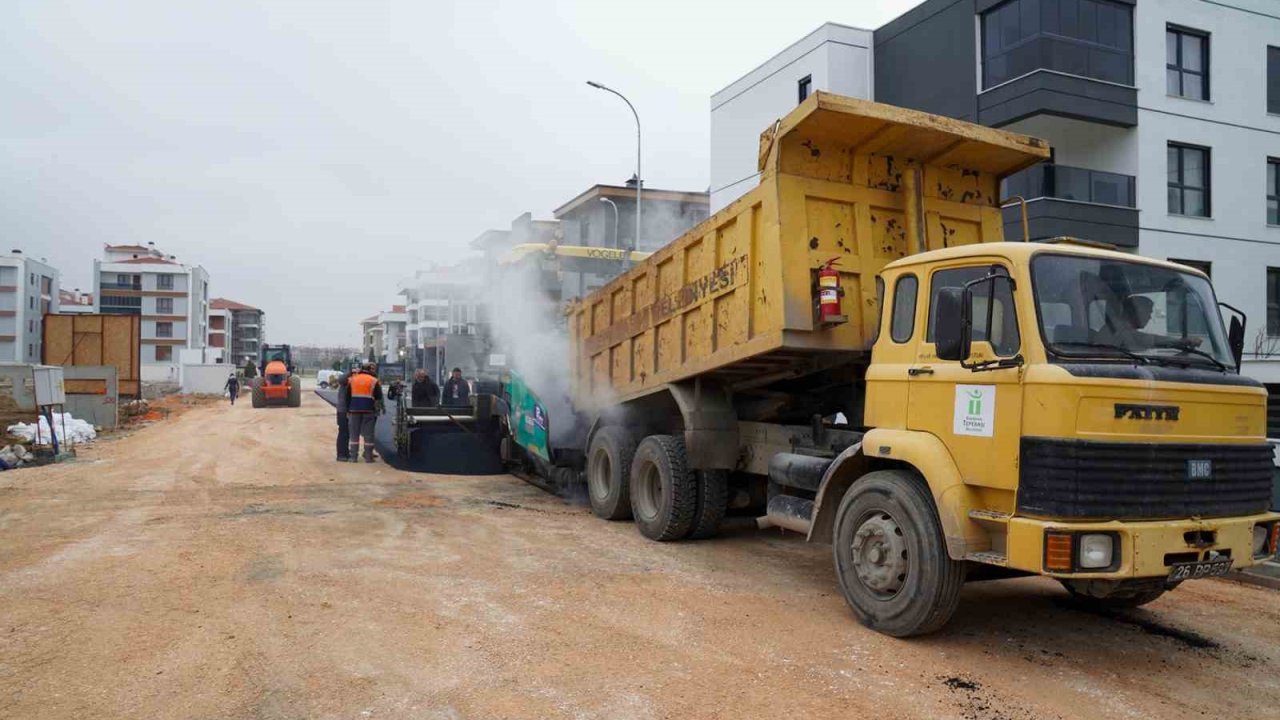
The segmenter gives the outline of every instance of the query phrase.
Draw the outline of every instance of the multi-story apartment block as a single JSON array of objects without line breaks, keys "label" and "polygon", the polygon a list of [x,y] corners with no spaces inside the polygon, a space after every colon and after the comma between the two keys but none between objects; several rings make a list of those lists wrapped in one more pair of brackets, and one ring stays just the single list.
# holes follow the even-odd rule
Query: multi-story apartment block
[{"label": "multi-story apartment block", "polygon": [[[730,86],[741,91],[733,103],[760,115],[782,116],[810,89],[858,87],[871,72],[870,96],[879,101],[919,109],[1045,138],[1055,148],[1052,160],[1006,180],[1005,195],[1026,197],[1031,240],[1069,235],[1108,243],[1143,255],[1182,262],[1211,274],[1220,300],[1245,310],[1250,326],[1243,372],[1280,389],[1280,5],[1269,0],[928,0],[873,32],[873,53],[848,56],[820,77],[798,60],[780,56],[765,64],[767,79],[752,74]],[[742,137],[725,150],[743,163],[754,160],[759,145]],[[1021,238],[1020,208],[1005,210],[1006,237]],[[790,99],[764,89],[776,84],[792,87]],[[713,112],[713,149],[718,129],[729,126]]]},{"label": "multi-story apartment block", "polygon": [[[143,380],[162,381],[176,380],[184,351],[207,349],[209,298],[208,273],[201,266],[181,264],[173,255],[165,255],[150,242],[147,246],[137,245],[105,246],[103,259],[94,261],[94,295],[98,313],[141,315],[141,359]],[[198,362],[211,362],[222,356],[220,351],[200,352]]]},{"label": "multi-story apartment block", "polygon": [[261,309],[249,305],[224,298],[214,298],[210,303],[209,332],[209,346],[216,348],[225,348],[227,361],[242,367],[247,361],[258,362],[261,347],[265,342],[265,315]]},{"label": "multi-story apartment block", "polygon": [[406,333],[407,315],[405,305],[393,305],[390,311],[382,311],[361,321],[362,335],[362,357],[377,363],[395,363],[401,361],[407,353],[407,337]]},{"label": "multi-story apartment block", "polygon": [[32,258],[15,249],[0,257],[0,362],[35,363],[42,360],[43,315],[59,312],[59,272],[44,260]]},{"label": "multi-story apartment block", "polygon": [[486,341],[489,325],[488,308],[483,302],[484,259],[477,255],[448,266],[435,265],[401,281],[399,293],[405,298],[408,357],[412,366],[437,372],[452,357],[458,360],[459,366],[468,365],[463,371],[473,374],[479,371],[469,359],[464,363],[461,355],[472,356],[477,345]]}]

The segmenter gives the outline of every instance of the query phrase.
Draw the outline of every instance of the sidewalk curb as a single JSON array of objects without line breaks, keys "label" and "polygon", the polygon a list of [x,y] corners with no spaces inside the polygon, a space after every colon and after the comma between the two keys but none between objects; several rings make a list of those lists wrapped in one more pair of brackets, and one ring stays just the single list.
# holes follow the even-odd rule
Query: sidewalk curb
[{"label": "sidewalk curb", "polygon": [[1256,586],[1276,590],[1280,590],[1280,578],[1243,571],[1235,571],[1218,579],[1232,582]]}]

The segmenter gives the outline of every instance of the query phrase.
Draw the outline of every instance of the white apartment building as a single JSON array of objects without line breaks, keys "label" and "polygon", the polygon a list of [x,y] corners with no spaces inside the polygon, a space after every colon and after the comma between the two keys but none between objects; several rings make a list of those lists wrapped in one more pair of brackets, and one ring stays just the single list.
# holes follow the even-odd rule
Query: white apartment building
[{"label": "white apartment building", "polygon": [[200,266],[179,263],[175,256],[163,254],[151,242],[147,245],[109,245],[104,248],[103,259],[94,261],[94,295],[97,312],[141,316],[141,366],[143,381],[178,381],[179,365],[186,357],[199,362],[213,362],[222,356],[221,349],[208,349],[209,281],[207,272]]},{"label": "white apartment building", "polygon": [[485,260],[477,255],[448,266],[435,265],[401,281],[399,293],[405,298],[407,343],[407,355],[412,366],[439,372],[448,357],[458,358],[459,354],[474,355],[477,347],[487,341],[488,309],[482,301],[483,281],[485,274]]},{"label": "white apartment building", "polygon": [[390,311],[382,311],[361,321],[362,335],[362,357],[380,364],[399,362],[403,358],[402,351],[407,353],[407,337],[406,333],[407,315],[405,305],[393,305]]},{"label": "white apartment building", "polygon": [[0,362],[41,363],[44,314],[59,313],[60,302],[58,290],[60,273],[43,259],[35,259],[16,249],[0,257]]},{"label": "white apartment building", "polygon": [[760,133],[812,92],[821,90],[870,100],[874,84],[872,59],[873,31],[831,23],[826,23],[712,96],[711,103],[710,188],[710,211],[714,213],[756,186],[759,176],[758,159]]},{"label": "white apartment building", "polygon": [[226,361],[242,367],[246,362],[259,363],[260,350],[265,341],[265,314],[261,309],[242,303],[224,298],[214,298],[210,301],[208,345],[212,348],[224,348]]},{"label": "white apartment building", "polygon": [[[1280,3],[1269,0],[928,0],[871,33],[827,24],[711,97],[711,165],[713,213],[755,185],[759,133],[813,90],[821,89],[918,109],[1046,138],[1054,148],[1053,160],[1007,179],[1005,194],[1026,196],[1033,241],[1063,235],[1103,241],[1151,257],[1178,260],[1211,274],[1220,300],[1242,309],[1250,319],[1243,372],[1279,390],[1280,378]],[[1017,210],[1005,212],[1007,238],[1022,235]]]}]

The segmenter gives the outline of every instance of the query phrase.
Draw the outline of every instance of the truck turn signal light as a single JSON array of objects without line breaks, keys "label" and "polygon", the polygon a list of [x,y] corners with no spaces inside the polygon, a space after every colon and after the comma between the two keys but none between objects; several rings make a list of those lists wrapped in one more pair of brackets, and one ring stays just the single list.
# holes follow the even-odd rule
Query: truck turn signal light
[{"label": "truck turn signal light", "polygon": [[1044,566],[1046,571],[1055,572],[1070,572],[1074,569],[1073,552],[1073,536],[1069,533],[1054,532],[1050,531],[1045,533],[1045,543]]}]

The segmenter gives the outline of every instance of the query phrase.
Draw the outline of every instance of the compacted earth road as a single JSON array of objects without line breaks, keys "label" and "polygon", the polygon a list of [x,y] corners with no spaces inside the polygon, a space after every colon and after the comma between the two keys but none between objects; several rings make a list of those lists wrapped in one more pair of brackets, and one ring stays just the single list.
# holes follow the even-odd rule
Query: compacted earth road
[{"label": "compacted earth road", "polygon": [[807,545],[795,535],[740,529],[709,542],[662,544],[645,541],[629,523],[605,523],[579,505],[551,496],[510,476],[468,478],[405,473],[381,464],[338,465],[333,458],[333,410],[311,394],[300,408],[252,410],[247,403],[204,406],[81,451],[72,463],[0,474],[0,717],[7,718],[1018,718],[1144,718],[1267,717],[1280,708],[1280,593],[1224,581],[1193,581],[1144,609],[1106,617],[1069,608],[1058,585],[1039,579],[971,584],[951,625],[936,635],[902,642],[857,626],[834,585],[829,547]]}]

